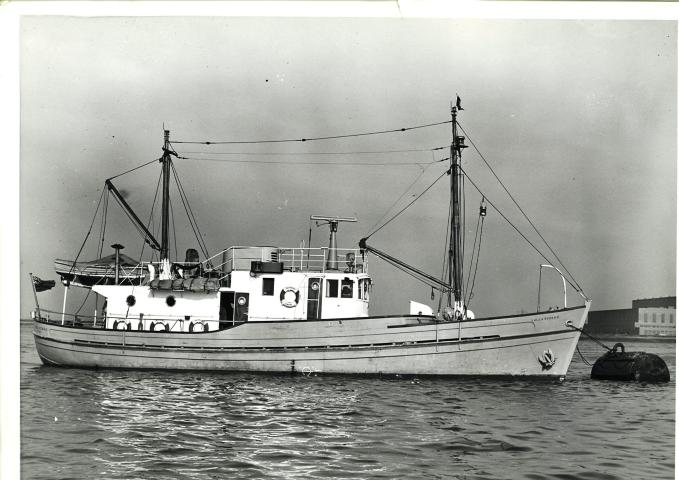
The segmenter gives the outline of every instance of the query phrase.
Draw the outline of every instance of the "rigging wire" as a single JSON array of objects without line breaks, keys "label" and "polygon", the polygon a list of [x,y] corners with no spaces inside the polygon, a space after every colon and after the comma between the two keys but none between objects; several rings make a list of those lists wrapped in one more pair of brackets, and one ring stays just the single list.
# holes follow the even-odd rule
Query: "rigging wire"
[{"label": "rigging wire", "polygon": [[76,263],[91,233],[99,208],[101,204],[104,193],[104,189],[103,189],[100,196],[98,203],[89,228],[84,240],[77,254],[69,271],[69,275],[72,273]]},{"label": "rigging wire", "polygon": [[396,218],[401,214],[413,204],[429,190],[442,178],[451,170],[447,169],[438,177],[423,191],[414,199],[382,225],[364,238],[367,239],[379,231]]},{"label": "rigging wire", "polygon": [[100,231],[100,243],[97,254],[100,259],[103,252],[103,249],[105,238],[106,223],[108,207],[108,203],[110,196],[110,191],[106,190],[106,195],[104,198],[104,204],[102,212],[102,217]]},{"label": "rigging wire", "polygon": [[[470,262],[469,272],[467,276],[466,289],[468,291],[471,278],[471,274],[472,266],[474,262],[475,258],[476,247],[478,239],[479,228],[481,223],[481,217],[479,216],[476,227],[474,240]],[[465,304],[467,304],[467,299],[465,299]]]},{"label": "rigging wire", "polygon": [[[534,243],[529,240],[498,208],[496,205],[491,202],[488,198],[480,189],[464,170],[460,166],[460,169],[475,188],[478,192],[486,198],[486,200],[515,231],[547,262],[551,261],[537,248]],[[572,287],[578,291],[582,291],[567,278],[565,279]]]},{"label": "rigging wire", "polygon": [[[98,250],[97,255],[100,259],[103,246],[103,230],[105,226],[105,213],[108,196],[108,191],[106,196],[103,195],[106,189],[103,189],[94,215],[87,235],[86,236],[82,246],[71,267],[69,274],[72,273],[78,258],[85,244],[93,226],[100,206],[103,199],[102,218],[100,228],[101,245]],[[92,291],[90,288],[82,302],[73,315],[78,315],[88,299]]]},{"label": "rigging wire", "polygon": [[210,257],[207,247],[202,237],[202,233],[201,233],[185,192],[182,185],[175,167],[173,163],[171,163],[172,171],[180,194],[180,198],[183,204],[192,229],[199,245],[199,247],[206,258]]},{"label": "rigging wire", "polygon": [[[150,212],[146,227],[149,231],[152,229],[153,215],[155,207],[156,206],[162,178],[162,170],[160,174],[159,174],[155,193]],[[142,244],[139,260],[140,264],[143,257],[143,252],[147,243],[144,241]],[[155,258],[155,252],[152,248],[151,252],[152,254],[151,259]]]},{"label": "rigging wire", "polygon": [[169,208],[169,213],[171,220],[172,218],[173,240],[173,244],[175,253],[175,257],[176,261],[179,259],[177,249],[177,239],[175,221],[172,203],[171,197],[168,198]]},{"label": "rigging wire", "polygon": [[[473,292],[478,269],[483,231],[485,216],[480,214],[477,224],[472,255],[470,262],[470,271],[467,280],[468,297],[465,305],[469,306],[473,297]],[[474,264],[474,271],[472,276],[472,274],[472,264]],[[471,287],[469,290],[469,281],[471,277]],[[477,233],[478,235],[478,250],[477,247]],[[482,204],[485,199],[484,197]],[[475,263],[474,260],[474,255],[475,257]]]},{"label": "rigging wire", "polygon": [[425,166],[419,174],[415,179],[392,204],[385,212],[383,215],[368,231],[370,231],[380,224],[397,203],[403,199],[403,198],[410,190],[419,180],[424,174],[431,164]]},{"label": "rigging wire", "polygon": [[[458,122],[457,124],[469,140],[474,149],[479,155],[496,179],[519,210],[555,258],[563,268],[573,282],[571,284],[577,291],[582,292],[582,289],[576,280],[543,236],[518,203],[514,197],[503,183],[480,151],[464,129]],[[545,260],[549,262],[549,260],[545,258]]]},{"label": "rigging wire", "polygon": [[414,165],[423,166],[439,163],[446,159],[429,162],[354,162],[330,162],[302,161],[288,161],[266,160],[246,160],[236,159],[187,157],[178,155],[178,159],[198,161],[208,161],[226,163],[261,164],[305,165],[330,165],[353,166],[410,166]]},{"label": "rigging wire", "polygon": [[441,122],[433,123],[410,127],[405,127],[396,129],[339,135],[292,139],[264,140],[234,141],[174,141],[171,143],[180,144],[195,144],[214,145],[237,144],[263,144],[280,143],[303,142],[337,139],[375,135],[391,133],[396,133],[446,124],[452,123],[452,119]]},{"label": "rigging wire", "polygon": [[[445,280],[445,276],[448,270],[448,262],[449,242],[449,238],[451,225],[452,207],[452,203],[449,203],[448,216],[446,232],[444,239],[444,251],[442,265],[441,281],[444,282]],[[438,312],[442,311],[441,310],[443,297],[443,291],[439,298]]]},{"label": "rigging wire", "polygon": [[385,150],[373,151],[360,151],[328,152],[248,152],[216,152],[194,151],[190,151],[174,152],[179,154],[222,155],[262,156],[317,156],[362,155],[369,155],[399,153],[408,153],[427,152],[439,150],[448,147],[435,147],[437,148],[417,149]]},{"label": "rigging wire", "polygon": [[[464,175],[460,174],[461,178],[460,184],[461,194],[461,200],[460,204],[461,214],[461,238],[462,236],[461,249],[460,270],[464,273],[464,262],[466,247],[466,211],[465,207],[466,203],[465,190],[465,186]],[[461,282],[460,288],[463,304],[466,293],[465,286],[463,282]]]},{"label": "rigging wire", "polygon": [[139,169],[150,164],[162,160],[160,159],[155,159],[126,171],[114,176],[108,178],[107,180],[111,180],[131,172]]}]

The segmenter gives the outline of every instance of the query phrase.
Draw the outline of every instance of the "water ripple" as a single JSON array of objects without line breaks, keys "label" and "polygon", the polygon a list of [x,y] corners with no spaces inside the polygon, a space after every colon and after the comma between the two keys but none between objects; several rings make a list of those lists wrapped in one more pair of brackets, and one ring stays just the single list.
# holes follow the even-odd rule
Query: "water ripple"
[{"label": "water ripple", "polygon": [[[567,382],[497,381],[485,379],[377,378],[172,372],[104,371],[40,367],[36,358],[22,358],[21,387],[22,427],[22,477],[27,479],[88,478],[127,479],[195,479],[304,478],[351,479],[355,478],[454,479],[526,478],[531,479],[571,479],[674,478],[674,443],[675,359],[674,344],[647,344],[636,350],[656,351],[670,364],[672,383],[661,385],[591,381],[588,367],[575,358]],[[22,350],[31,355],[32,339],[22,326]],[[590,358],[597,356],[596,345],[583,341],[580,349]]]}]

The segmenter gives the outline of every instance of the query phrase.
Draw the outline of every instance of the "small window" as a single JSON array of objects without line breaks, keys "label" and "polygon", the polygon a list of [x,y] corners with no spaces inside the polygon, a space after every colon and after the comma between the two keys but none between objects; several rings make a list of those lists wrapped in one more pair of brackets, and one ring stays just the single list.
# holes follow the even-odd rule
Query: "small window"
[{"label": "small window", "polygon": [[660,323],[664,324],[665,322],[665,314],[663,314],[665,313],[661,314],[660,319]]},{"label": "small window", "polygon": [[364,279],[359,279],[358,282],[358,298],[361,299],[363,298],[363,289]]},{"label": "small window", "polygon": [[273,278],[263,278],[262,295],[265,296],[273,296],[274,294],[274,283],[275,279]]},{"label": "small window", "polygon": [[346,277],[342,280],[341,297],[344,298],[353,298],[353,287],[354,281]]},{"label": "small window", "polygon": [[326,291],[327,297],[338,297],[338,280],[334,279],[328,279],[327,282],[327,287]]},{"label": "small window", "polygon": [[656,320],[656,313],[653,313],[652,316],[652,323],[657,323]]},{"label": "small window", "polygon": [[166,304],[171,307],[175,305],[176,304],[176,300],[174,296],[170,295],[166,298]]},{"label": "small window", "polygon": [[129,307],[131,307],[135,305],[136,303],[136,299],[134,295],[130,295],[126,298],[126,302]]}]

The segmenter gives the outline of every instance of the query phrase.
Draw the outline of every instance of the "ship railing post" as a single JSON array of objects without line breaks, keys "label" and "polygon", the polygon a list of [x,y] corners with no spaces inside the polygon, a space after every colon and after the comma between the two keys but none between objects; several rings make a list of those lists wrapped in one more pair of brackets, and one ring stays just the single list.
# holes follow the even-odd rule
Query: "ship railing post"
[{"label": "ship railing post", "polygon": [[557,271],[561,277],[563,286],[564,300],[564,309],[567,308],[567,293],[566,280],[562,272],[556,267],[552,265],[548,264],[540,264],[539,275],[538,298],[538,313],[540,310],[540,304],[541,286],[542,268],[551,268]]},{"label": "ship railing post", "polygon": [[69,287],[70,286],[66,285],[64,291],[63,303],[62,308],[62,313],[61,324],[64,325],[65,321],[65,313],[67,297]]}]

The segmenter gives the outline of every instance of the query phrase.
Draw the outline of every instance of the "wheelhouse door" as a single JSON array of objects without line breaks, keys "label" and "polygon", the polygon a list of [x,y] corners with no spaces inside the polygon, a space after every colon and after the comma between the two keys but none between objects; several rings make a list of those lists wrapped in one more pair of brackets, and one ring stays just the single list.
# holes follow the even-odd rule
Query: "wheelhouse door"
[{"label": "wheelhouse door", "polygon": [[225,324],[233,325],[235,323],[248,322],[249,304],[249,293],[243,292],[238,292],[228,291],[220,293],[220,308],[219,313],[220,325]]},{"label": "wheelhouse door", "polygon": [[322,278],[309,278],[308,281],[307,304],[307,320],[320,319],[321,317],[322,297],[321,293],[322,287]]},{"label": "wheelhouse door", "polygon": [[220,292],[220,304],[219,315],[220,327],[228,325],[232,325],[234,322],[234,297],[235,293],[231,291],[225,292]]}]

